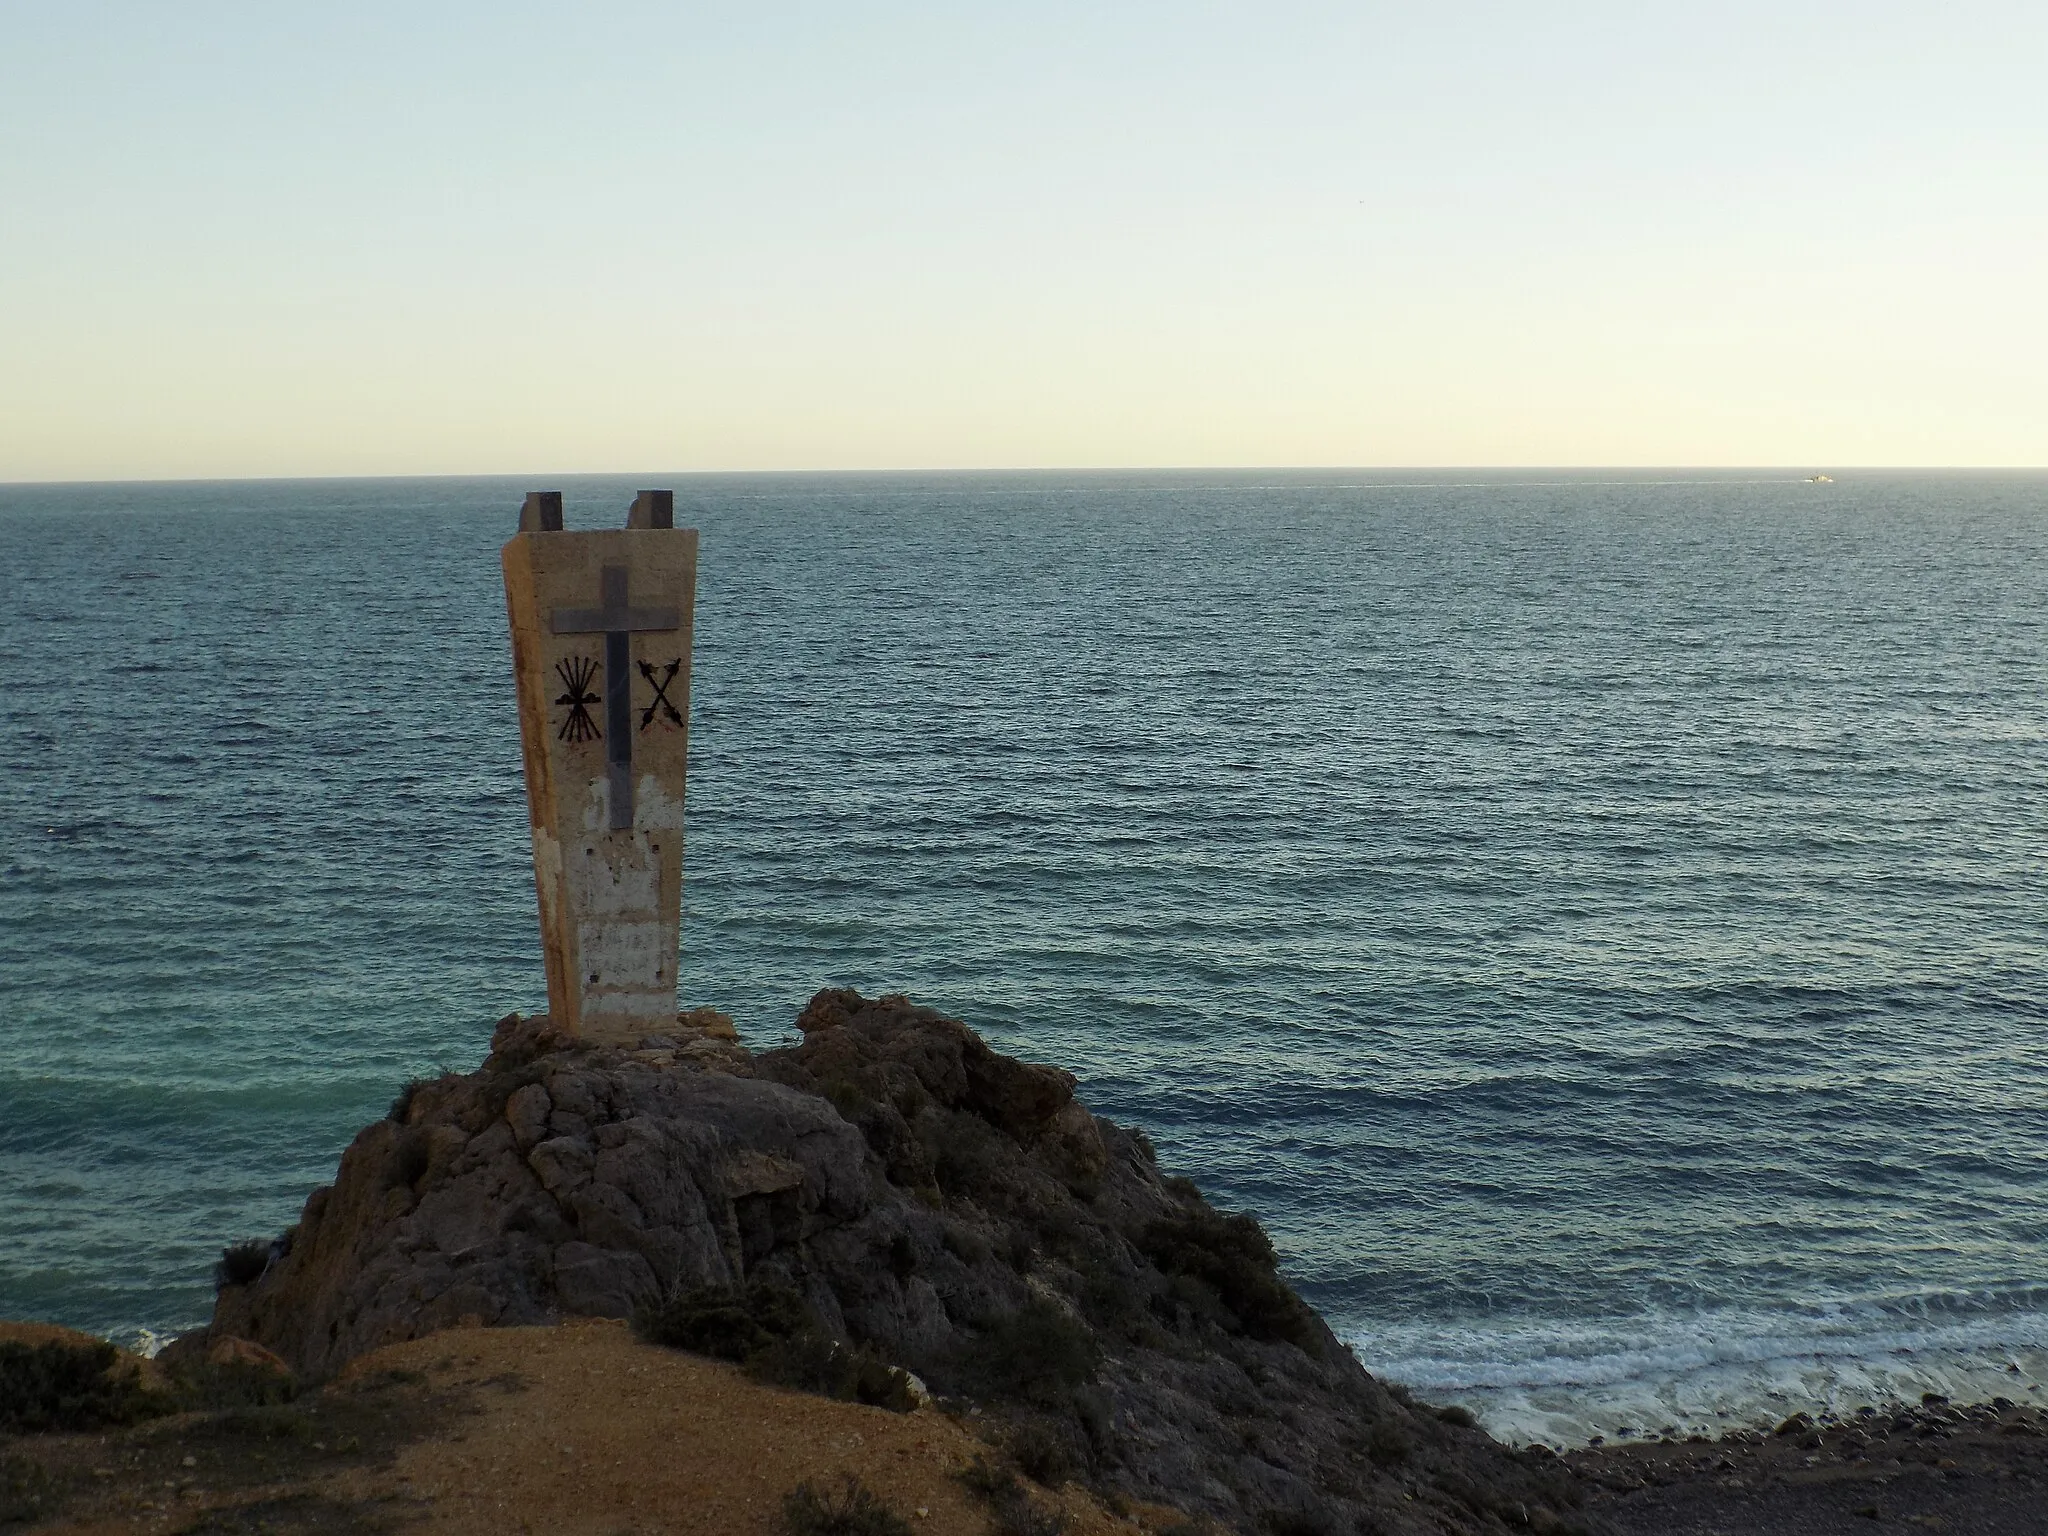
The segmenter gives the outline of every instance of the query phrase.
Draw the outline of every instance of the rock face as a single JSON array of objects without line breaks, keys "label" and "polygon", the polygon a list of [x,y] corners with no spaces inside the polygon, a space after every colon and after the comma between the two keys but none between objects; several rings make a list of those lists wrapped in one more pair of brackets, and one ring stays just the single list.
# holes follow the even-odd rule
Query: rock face
[{"label": "rock face", "polygon": [[940,1395],[974,1402],[1034,1476],[1080,1476],[1099,1487],[1204,1513],[1240,1530],[1301,1533],[1565,1530],[1581,1527],[1574,1479],[1544,1453],[1516,1453],[1373,1380],[1277,1275],[1265,1236],[1249,1218],[1220,1216],[1186,1181],[1163,1176],[1144,1137],[1088,1114],[1066,1073],[997,1055],[966,1026],[898,998],[825,991],[800,1016],[801,1045],[751,1056],[704,1014],[634,1049],[588,1045],[553,1032],[545,1019],[505,1021],[481,1070],[418,1085],[346,1151],[334,1186],[315,1191],[259,1276],[222,1286],[210,1333],[256,1340],[313,1380],[372,1348],[461,1323],[528,1324],[574,1315],[624,1317],[694,1288],[772,1283],[798,1290],[835,1334],[916,1372]]}]

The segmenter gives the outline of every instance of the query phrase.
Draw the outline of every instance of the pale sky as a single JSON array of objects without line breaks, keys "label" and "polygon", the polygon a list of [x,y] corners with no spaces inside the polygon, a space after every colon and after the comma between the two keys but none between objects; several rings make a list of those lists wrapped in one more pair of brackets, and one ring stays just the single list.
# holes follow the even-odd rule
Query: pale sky
[{"label": "pale sky", "polygon": [[0,480],[266,475],[1047,466],[2048,465],[2048,5],[1955,3],[1095,4],[234,4],[0,0]]}]

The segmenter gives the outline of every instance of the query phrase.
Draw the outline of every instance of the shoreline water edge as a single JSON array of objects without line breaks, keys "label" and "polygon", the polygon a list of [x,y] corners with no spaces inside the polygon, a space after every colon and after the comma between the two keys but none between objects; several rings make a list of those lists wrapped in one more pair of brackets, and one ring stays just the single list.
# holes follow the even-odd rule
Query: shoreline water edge
[{"label": "shoreline water edge", "polygon": [[[1951,1304],[1947,1319],[1896,1306],[1845,1319],[1839,1307],[1816,1307],[1804,1317],[1781,1313],[1572,1321],[1569,1353],[1554,1352],[1557,1335],[1428,1328],[1411,1324],[1383,1330],[1339,1326],[1338,1333],[1372,1372],[1471,1411],[1499,1438],[1510,1443],[1544,1443],[1558,1450],[1660,1435],[1719,1435],[1768,1428],[1794,1414],[1847,1418],[1866,1408],[1884,1411],[1916,1407],[1929,1393],[1955,1403],[2016,1402],[2048,1406],[2047,1314],[1992,1310],[1971,1319],[1965,1298],[1939,1298]],[[1881,1356],[1867,1350],[1873,1334],[1893,1341]]]},{"label": "shoreline water edge", "polygon": [[[801,1046],[750,1053],[722,1014],[700,1009],[636,1046],[598,1046],[554,1031],[546,1018],[504,1020],[481,1070],[409,1083],[386,1118],[367,1127],[286,1233],[225,1251],[213,1319],[142,1364],[202,1441],[222,1387],[330,1404],[367,1361],[411,1340],[627,1318],[643,1342],[745,1363],[758,1381],[902,1412],[937,1405],[1059,1501],[1069,1530],[1106,1519],[1149,1530],[1683,1532],[1738,1518],[1758,1532],[1826,1530],[1822,1517],[1944,1519],[1963,1507],[1984,1534],[2030,1531],[2048,1473],[2048,1411],[2009,1392],[1966,1403],[1930,1390],[1912,1404],[1884,1397],[1739,1428],[1677,1421],[1626,1427],[1559,1454],[1539,1438],[1498,1434],[1424,1384],[1368,1371],[1279,1276],[1272,1247],[1254,1222],[1215,1211],[1136,1134],[1087,1113],[1068,1074],[999,1056],[960,1023],[894,996],[873,1000],[843,990],[820,993],[800,1018]],[[31,1399],[39,1384],[19,1328],[0,1331],[0,1433],[38,1428]],[[53,1441],[55,1460],[9,1454],[9,1477],[54,1499],[75,1444]]]},{"label": "shoreline water edge", "polygon": [[[1694,1351],[1683,1374],[1658,1375],[1626,1368],[1634,1362],[1619,1356],[1615,1375],[1586,1371],[1585,1357],[1553,1357],[1539,1378],[1518,1378],[1513,1361],[1451,1361],[1440,1355],[1392,1355],[1385,1334],[1331,1323],[1336,1336],[1370,1373],[1435,1401],[1464,1408],[1496,1439],[1514,1446],[1541,1445],[1558,1452],[1663,1440],[1752,1436],[1801,1413],[1819,1423],[1848,1423],[1868,1412],[1891,1414],[1916,1412],[1930,1396],[1961,1407],[1987,1408],[2004,1401],[2048,1409],[2048,1349],[1994,1349],[1971,1355],[1960,1350],[1902,1346],[1892,1362],[1875,1366],[1864,1357],[1753,1345],[1754,1336],[1734,1334],[1726,1355]],[[108,1331],[107,1341],[143,1359],[152,1359],[183,1333],[205,1326],[197,1319],[169,1331],[140,1327]],[[1641,1320],[1617,1319],[1610,1325],[1618,1335]]]},{"label": "shoreline water edge", "polygon": [[[1916,1411],[1930,1395],[1948,1403],[1981,1408],[2003,1401],[2048,1409],[2048,1347],[1996,1345],[1974,1349],[1947,1335],[1970,1331],[1927,1329],[1880,1360],[1849,1352],[1829,1352],[1825,1324],[1838,1311],[1816,1308],[1814,1333],[1805,1339],[1789,1337],[1782,1315],[1732,1320],[1673,1319],[1653,1333],[1640,1317],[1574,1325],[1574,1336],[1623,1341],[1608,1354],[1592,1350],[1527,1359],[1480,1353],[1504,1335],[1404,1325],[1366,1329],[1331,1320],[1334,1333],[1369,1372],[1436,1401],[1465,1408],[1493,1437],[1513,1446],[1542,1445],[1559,1452],[1658,1440],[1753,1435],[1801,1413],[1820,1423],[1850,1422],[1867,1410],[1887,1414]],[[205,1320],[194,1317],[179,1327],[112,1329],[103,1336],[118,1347],[148,1360]]]},{"label": "shoreline water edge", "polygon": [[[1797,1315],[1779,1311],[1527,1322],[1492,1328],[1480,1323],[1330,1321],[1335,1335],[1372,1375],[1468,1413],[1494,1438],[1512,1447],[1540,1446],[1561,1453],[1615,1446],[1729,1437],[1736,1443],[1801,1414],[1820,1424],[1851,1423],[1869,1414],[1911,1414],[1929,1400],[1986,1408],[1999,1403],[2048,1408],[2048,1301],[2036,1285],[2001,1295],[1946,1295],[1856,1306],[1817,1305]],[[112,1343],[146,1360],[205,1322],[194,1317],[178,1327],[105,1330]],[[1889,1341],[1881,1356],[1867,1347],[1874,1336]],[[78,1318],[46,1317],[37,1320],[80,1327]]]}]

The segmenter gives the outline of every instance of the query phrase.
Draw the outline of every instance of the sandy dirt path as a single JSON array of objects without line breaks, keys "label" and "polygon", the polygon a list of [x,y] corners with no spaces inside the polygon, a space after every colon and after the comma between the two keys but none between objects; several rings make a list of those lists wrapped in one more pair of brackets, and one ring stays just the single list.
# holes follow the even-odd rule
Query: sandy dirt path
[{"label": "sandy dirt path", "polygon": [[[92,1536],[149,1532],[196,1536],[403,1531],[445,1536],[624,1536],[658,1532],[785,1536],[783,1498],[802,1481],[835,1493],[854,1475],[923,1536],[982,1536],[993,1529],[992,1510],[959,1476],[989,1449],[967,1422],[930,1409],[904,1414],[756,1385],[733,1366],[640,1343],[621,1322],[580,1321],[549,1328],[456,1329],[366,1355],[319,1395],[221,1420],[192,1414],[105,1435],[46,1436],[15,1443],[14,1452],[39,1454],[67,1494],[59,1516],[33,1529]],[[1031,1504],[1045,1516],[1064,1511],[1071,1536],[1139,1536],[1180,1522],[1174,1511],[1145,1507],[1118,1516],[1073,1485],[1059,1494],[1029,1486]]]}]

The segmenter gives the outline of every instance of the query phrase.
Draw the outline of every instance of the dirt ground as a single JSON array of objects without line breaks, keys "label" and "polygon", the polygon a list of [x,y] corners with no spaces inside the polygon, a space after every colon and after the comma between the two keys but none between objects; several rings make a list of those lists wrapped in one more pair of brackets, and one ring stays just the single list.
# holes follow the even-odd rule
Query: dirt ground
[{"label": "dirt ground", "polygon": [[[801,1482],[835,1495],[855,1475],[919,1536],[999,1536],[1066,1518],[1067,1536],[1155,1536],[1188,1524],[1176,1511],[1146,1505],[1114,1512],[1073,1485],[1056,1494],[1030,1484],[1008,1520],[961,1475],[977,1461],[999,1462],[971,1420],[927,1408],[907,1415],[760,1386],[729,1365],[640,1343],[621,1323],[588,1321],[547,1328],[453,1330],[367,1355],[326,1388],[285,1403],[161,1419],[106,1433],[0,1437],[0,1529],[84,1536],[358,1536],[403,1531],[448,1536],[647,1536],[667,1532],[787,1536],[782,1501]],[[1591,1484],[1587,1511],[1624,1536],[1868,1536],[1885,1531],[1984,1536],[2048,1536],[2048,1413],[2008,1403],[1963,1407],[1936,1402],[1711,1441],[1638,1441],[1570,1453],[1566,1461]],[[62,1330],[6,1325],[16,1342],[81,1339]],[[10,1525],[27,1500],[40,1500],[41,1519]]]},{"label": "dirt ground", "polygon": [[[285,1405],[186,1415],[101,1434],[37,1435],[0,1444],[19,1485],[36,1479],[59,1503],[53,1517],[20,1529],[86,1536],[174,1533],[178,1536],[253,1536],[260,1531],[345,1536],[402,1530],[444,1536],[667,1533],[786,1536],[782,1501],[801,1482],[837,1494],[852,1474],[923,1536],[981,1536],[996,1529],[993,1506],[959,1475],[990,1450],[967,1421],[930,1409],[903,1414],[755,1385],[732,1366],[639,1343],[622,1323],[586,1321],[550,1328],[452,1330],[361,1358],[330,1386]],[[1031,1511],[1045,1518],[1064,1512],[1070,1536],[1138,1536],[1183,1523],[1174,1511],[1140,1506],[1119,1516],[1073,1485],[1057,1495],[1027,1484]]]},{"label": "dirt ground", "polygon": [[1733,1436],[1714,1442],[1639,1442],[1575,1452],[1565,1459],[1598,1489],[1587,1505],[1627,1536],[1871,1536],[1883,1532],[1949,1532],[1956,1536],[2048,1536],[2048,1414],[2009,1403],[1956,1407],[1936,1399],[1916,1407],[1869,1411],[1834,1422],[1791,1421],[1779,1432]]}]

